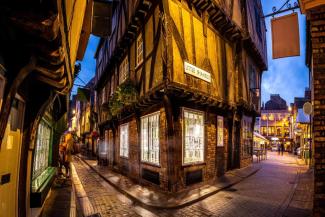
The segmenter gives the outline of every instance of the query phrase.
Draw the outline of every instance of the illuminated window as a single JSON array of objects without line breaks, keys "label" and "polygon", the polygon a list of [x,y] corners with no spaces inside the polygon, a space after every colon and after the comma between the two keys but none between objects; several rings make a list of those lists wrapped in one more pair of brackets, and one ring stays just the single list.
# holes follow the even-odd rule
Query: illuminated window
[{"label": "illuminated window", "polygon": [[128,77],[129,69],[128,56],[126,56],[123,60],[121,64],[120,63],[119,72],[119,84],[122,84]]},{"label": "illuminated window", "polygon": [[51,130],[50,126],[47,124],[42,120],[38,126],[37,137],[36,145],[34,154],[33,169],[33,179],[40,175],[44,170],[48,168],[49,164],[49,152],[50,148]]},{"label": "illuminated window", "polygon": [[129,124],[125,124],[120,126],[120,156],[124,157],[128,157],[129,153]]},{"label": "illuminated window", "polygon": [[244,116],[242,122],[242,134],[243,142],[242,151],[242,155],[247,156],[248,156],[252,155],[253,139],[253,130],[251,126],[252,124],[252,118],[247,116]]},{"label": "illuminated window", "polygon": [[204,161],[204,119],[203,112],[195,111],[184,109],[183,113],[184,117],[184,135],[183,158],[183,164],[202,162]]},{"label": "illuminated window", "polygon": [[159,160],[159,112],[145,116],[141,118],[141,159],[142,161],[151,163],[159,165],[160,161]]},{"label": "illuminated window", "polygon": [[217,119],[217,131],[218,135],[217,146],[224,146],[224,143],[223,138],[224,140],[223,129],[224,131],[223,122],[224,120],[222,116],[218,116]]},{"label": "illuminated window", "polygon": [[137,65],[140,65],[143,61],[143,39],[142,34],[140,34],[137,39],[136,45],[137,51],[136,49],[137,59]]},{"label": "illuminated window", "polygon": [[266,121],[267,120],[267,116],[265,115],[263,115],[262,118],[262,120]]},{"label": "illuminated window", "polygon": [[272,121],[274,120],[274,117],[272,113],[269,117],[269,120]]}]

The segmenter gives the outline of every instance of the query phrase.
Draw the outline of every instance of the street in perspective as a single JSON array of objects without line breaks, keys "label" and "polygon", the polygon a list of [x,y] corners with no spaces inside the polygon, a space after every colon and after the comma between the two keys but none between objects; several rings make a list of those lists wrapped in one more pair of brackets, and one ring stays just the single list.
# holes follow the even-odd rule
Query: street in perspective
[{"label": "street in perspective", "polygon": [[225,217],[325,217],[325,0],[75,0],[1,0],[0,8],[0,217],[190,217],[212,216]]}]

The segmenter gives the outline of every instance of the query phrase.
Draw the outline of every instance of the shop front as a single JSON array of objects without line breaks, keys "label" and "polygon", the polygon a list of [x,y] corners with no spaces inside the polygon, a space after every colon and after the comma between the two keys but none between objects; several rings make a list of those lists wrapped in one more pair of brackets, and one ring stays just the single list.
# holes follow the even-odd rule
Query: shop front
[{"label": "shop front", "polygon": [[33,158],[32,176],[31,197],[31,208],[43,206],[42,205],[49,191],[54,178],[56,173],[56,168],[52,166],[52,154],[53,146],[52,148],[53,140],[53,127],[49,123],[49,121],[44,118],[40,121],[38,128],[36,141]]}]

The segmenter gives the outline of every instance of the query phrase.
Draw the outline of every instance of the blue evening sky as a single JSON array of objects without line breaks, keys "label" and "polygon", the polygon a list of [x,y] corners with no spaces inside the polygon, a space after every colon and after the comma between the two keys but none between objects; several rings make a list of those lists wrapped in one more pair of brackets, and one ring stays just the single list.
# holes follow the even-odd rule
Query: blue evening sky
[{"label": "blue evening sky", "polygon": [[[274,94],[278,93],[286,100],[288,105],[291,101],[292,103],[295,96],[304,96],[304,91],[308,84],[308,70],[305,64],[305,47],[306,33],[305,16],[300,14],[300,10],[295,10],[299,13],[300,38],[300,42],[301,55],[297,57],[291,57],[272,60],[271,31],[270,22],[271,18],[266,18],[267,35],[268,69],[267,71],[263,72],[262,87],[262,102],[266,102],[269,98],[270,94]],[[87,83],[95,74],[95,64],[94,54],[96,50],[99,38],[91,35],[84,58],[81,62],[82,67],[79,76],[75,81],[76,84],[84,85],[80,79]],[[269,14],[272,10],[273,5],[279,8],[286,0],[261,0],[263,6],[264,14]],[[75,85],[73,88],[72,94],[76,94],[77,87]],[[291,4],[293,5],[293,0],[291,0]]]},{"label": "blue evening sky", "polygon": [[[262,102],[269,100],[270,94],[274,94],[278,93],[283,98],[287,101],[287,105],[294,100],[294,97],[300,97],[304,96],[305,87],[308,87],[308,69],[305,64],[306,30],[306,20],[305,16],[300,14],[300,9],[294,11],[298,12],[299,23],[300,43],[300,56],[294,57],[290,57],[278,59],[272,59],[272,51],[271,28],[270,20],[273,18],[269,17],[265,19],[267,30],[268,71],[263,72],[262,87]],[[275,6],[278,10],[286,0],[261,0],[263,8],[264,14],[268,14],[272,12],[272,7]],[[279,17],[285,14],[281,14],[276,16]],[[293,5],[293,0],[289,1]],[[287,14],[292,12],[290,10]]]},{"label": "blue evening sky", "polygon": [[[79,77],[75,79],[74,84],[85,85],[82,81],[86,83],[94,77],[96,68],[96,62],[94,56],[99,40],[99,38],[95,36],[91,35],[89,40],[83,60],[79,63],[81,63],[81,70],[78,76]],[[77,93],[78,86],[74,85],[73,89],[72,90],[72,95]]]}]

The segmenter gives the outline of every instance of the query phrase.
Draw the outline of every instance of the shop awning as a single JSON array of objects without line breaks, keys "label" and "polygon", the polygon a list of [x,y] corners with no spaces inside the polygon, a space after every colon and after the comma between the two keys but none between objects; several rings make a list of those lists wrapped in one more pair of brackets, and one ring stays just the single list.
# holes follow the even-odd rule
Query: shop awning
[{"label": "shop awning", "polygon": [[257,132],[254,132],[254,140],[261,140],[267,142],[269,142],[269,140],[264,137],[264,136]]}]

